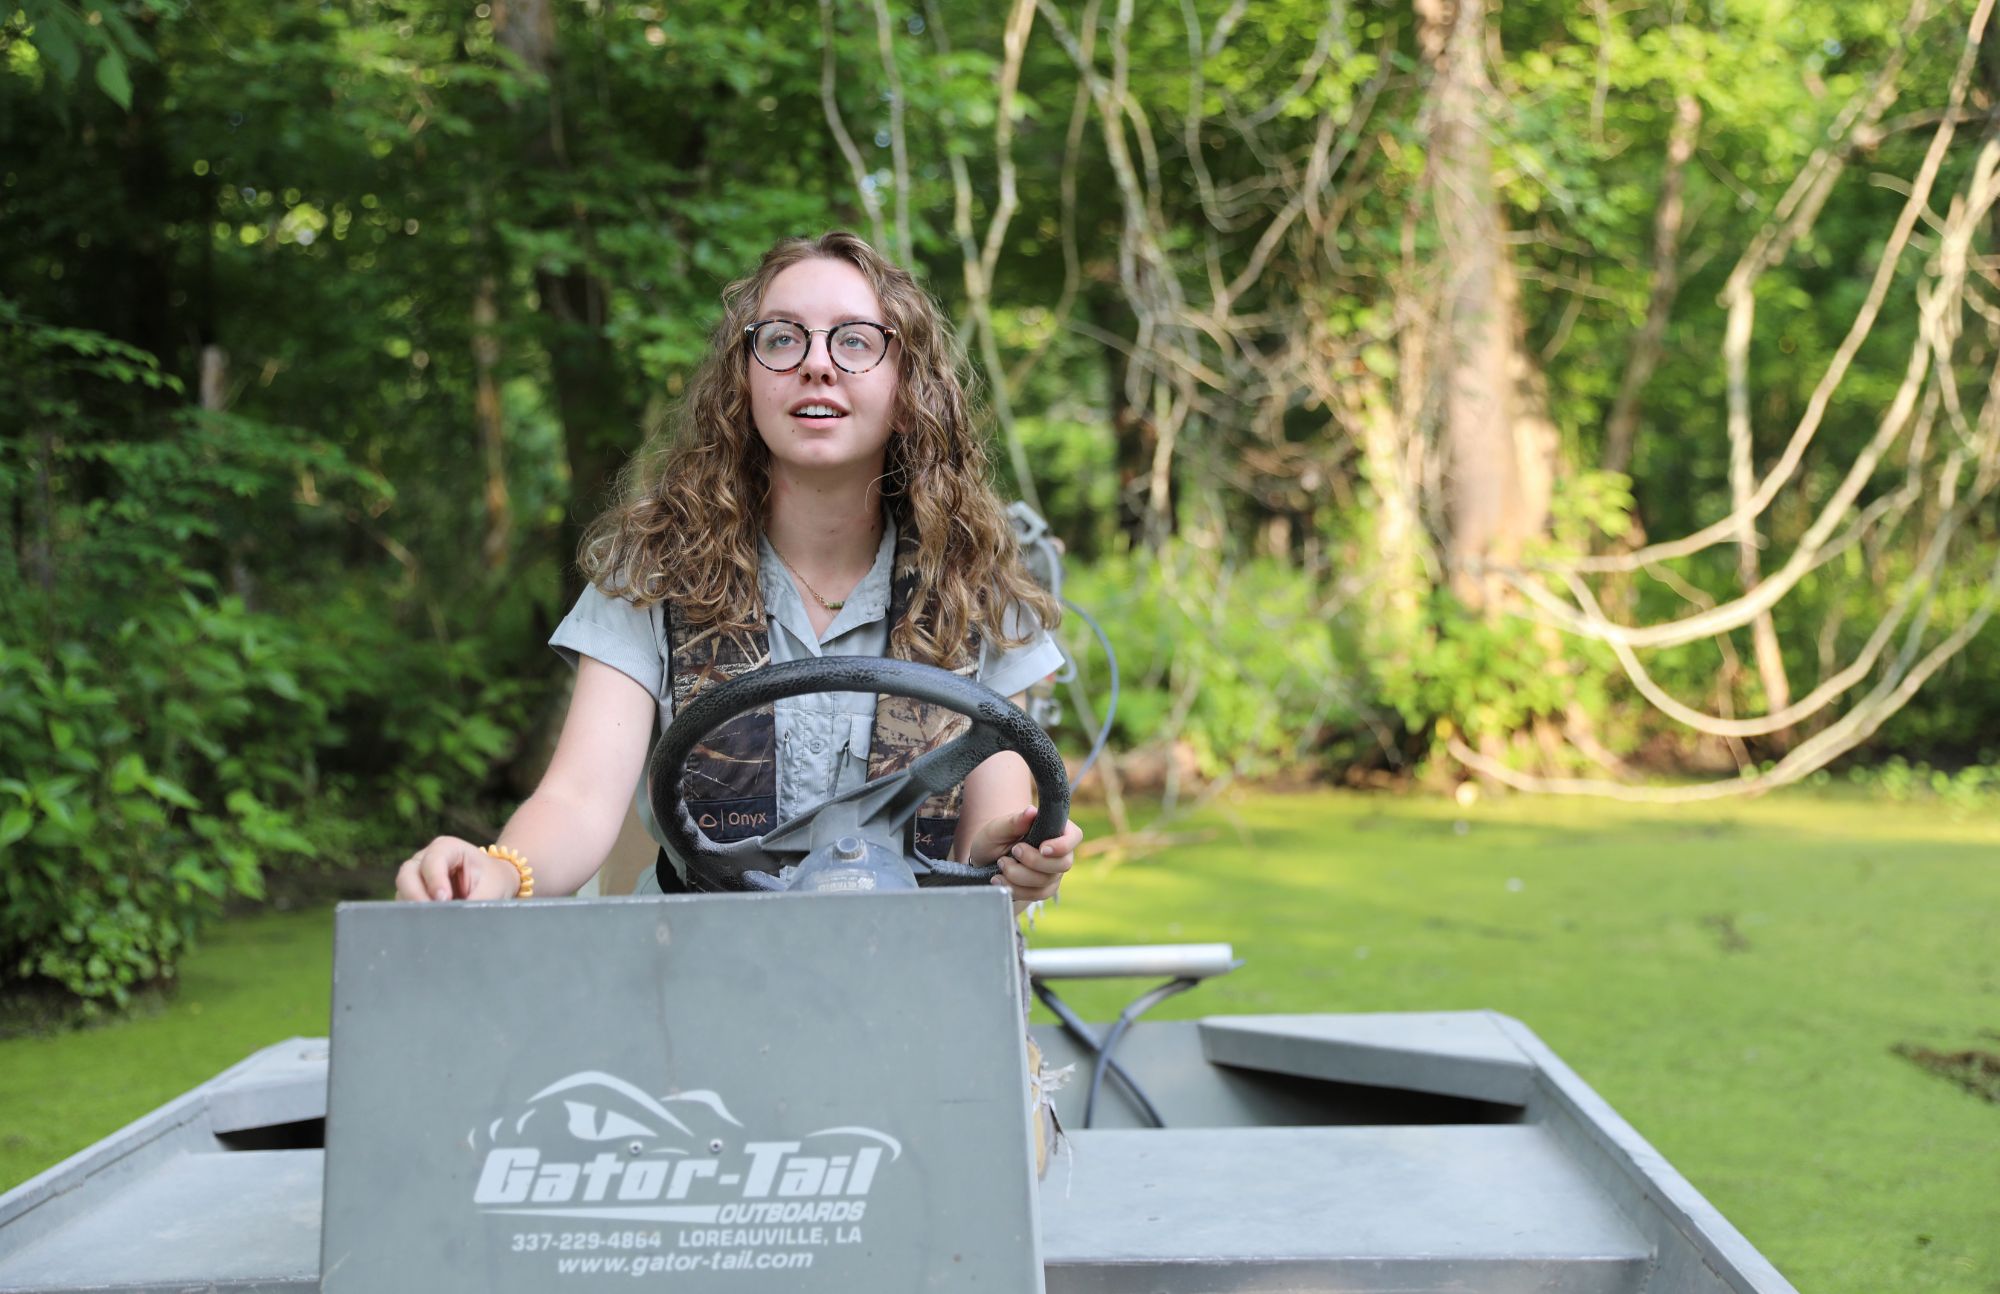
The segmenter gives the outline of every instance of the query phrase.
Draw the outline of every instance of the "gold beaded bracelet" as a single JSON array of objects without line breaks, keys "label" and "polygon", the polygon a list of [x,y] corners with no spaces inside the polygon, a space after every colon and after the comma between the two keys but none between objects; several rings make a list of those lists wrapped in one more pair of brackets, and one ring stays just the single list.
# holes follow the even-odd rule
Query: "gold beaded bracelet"
[{"label": "gold beaded bracelet", "polygon": [[517,870],[520,882],[516,897],[524,899],[534,896],[534,878],[533,869],[522,854],[510,847],[496,843],[484,846],[482,852],[490,856],[508,862]]}]

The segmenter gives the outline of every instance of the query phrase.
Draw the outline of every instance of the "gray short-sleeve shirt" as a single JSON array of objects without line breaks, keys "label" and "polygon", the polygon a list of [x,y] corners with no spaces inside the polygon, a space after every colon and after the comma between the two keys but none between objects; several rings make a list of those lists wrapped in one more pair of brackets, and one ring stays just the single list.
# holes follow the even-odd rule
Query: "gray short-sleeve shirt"
[{"label": "gray short-sleeve shirt", "polygon": [[[781,822],[830,796],[866,783],[876,697],[868,693],[828,693],[788,698],[773,705],[778,753],[778,817]],[[822,636],[814,633],[801,596],[768,541],[760,543],[760,591],[764,600],[773,663],[824,656],[883,656],[888,651],[888,609],[896,536],[893,522],[886,523],[873,563]],[[656,736],[673,718],[665,606],[642,608],[588,586],[552,636],[549,644],[574,666],[580,656],[589,656],[622,672],[645,688],[657,703]],[[1028,641],[1014,649],[982,641],[976,680],[1006,697],[1016,695],[1061,666],[1060,650],[1024,607],[1012,606],[1004,623],[1010,637],[1028,630]],[[637,792],[641,817],[656,840],[659,836],[642,783]]]}]

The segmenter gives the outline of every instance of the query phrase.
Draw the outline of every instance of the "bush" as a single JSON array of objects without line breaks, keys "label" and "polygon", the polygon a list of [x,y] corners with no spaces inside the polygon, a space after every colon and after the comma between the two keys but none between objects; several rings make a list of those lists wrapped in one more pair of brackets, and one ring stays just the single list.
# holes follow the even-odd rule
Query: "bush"
[{"label": "bush", "polygon": [[78,643],[65,644],[50,662],[16,648],[0,648],[0,740],[23,775],[0,777],[0,844],[8,853],[0,920],[0,952],[13,976],[49,978],[88,1003],[125,1004],[134,986],[170,976],[177,957],[228,894],[261,895],[260,862],[270,853],[311,853],[311,844],[269,800],[280,789],[262,762],[241,756],[237,740],[254,717],[259,693],[274,696],[273,672],[245,654],[230,622],[244,617],[239,605],[205,606],[191,600],[173,613],[128,621],[119,636],[123,659],[112,663]]},{"label": "bush", "polygon": [[[1101,621],[1119,658],[1122,681],[1114,744],[1128,748],[1165,740],[1186,741],[1204,775],[1260,776],[1293,771],[1314,763],[1318,743],[1329,729],[1355,724],[1361,698],[1356,651],[1323,603],[1316,576],[1270,558],[1231,564],[1178,538],[1156,554],[1121,553],[1067,571],[1066,595]],[[1101,706],[1109,683],[1094,636],[1079,617],[1069,617],[1062,632],[1065,643],[1085,664],[1092,700]]]},{"label": "bush", "polygon": [[1529,727],[1536,719],[1562,717],[1573,703],[1600,719],[1609,709],[1605,683],[1610,665],[1608,652],[1516,616],[1488,618],[1467,611],[1448,591],[1436,590],[1416,641],[1374,663],[1383,700],[1397,711],[1411,731],[1426,731],[1446,721],[1474,742],[1486,736],[1508,736]]},{"label": "bush", "polygon": [[448,647],[403,628],[375,573],[346,570],[347,516],[387,506],[387,484],[300,430],[160,402],[177,388],[147,356],[101,336],[26,321],[0,301],[0,402],[25,411],[27,434],[0,442],[0,515],[18,520],[0,553],[0,981],[53,983],[93,1012],[126,1004],[137,986],[171,979],[177,959],[228,898],[260,898],[266,869],[323,855],[315,840],[424,835],[443,805],[471,799],[508,748],[537,685],[507,675],[510,657],[486,654],[473,636]]},{"label": "bush", "polygon": [[[1189,743],[1201,773],[1258,776],[1340,773],[1352,766],[1421,761],[1433,733],[1456,730],[1476,743],[1488,735],[1512,736],[1542,719],[1564,720],[1574,705],[1600,724],[1630,728],[1613,699],[1617,672],[1608,652],[1515,617],[1488,619],[1468,612],[1447,592],[1437,590],[1406,641],[1375,640],[1372,656],[1362,645],[1370,605],[1336,603],[1326,589],[1334,582],[1274,558],[1228,563],[1178,538],[1157,555],[1118,554],[1068,571],[1068,596],[1101,621],[1119,657],[1124,683],[1114,736],[1126,748],[1175,739]],[[1108,684],[1093,634],[1074,617],[1064,625],[1064,642],[1083,660],[1093,701],[1101,705]]]},{"label": "bush", "polygon": [[1983,753],[1982,762],[1969,764],[1954,770],[1937,769],[1921,760],[1913,764],[1899,754],[1875,765],[1854,765],[1847,770],[1847,779],[1854,785],[1875,791],[1897,802],[1930,800],[1941,803],[1958,813],[1989,811],[2000,797],[2000,764],[1989,750]]}]

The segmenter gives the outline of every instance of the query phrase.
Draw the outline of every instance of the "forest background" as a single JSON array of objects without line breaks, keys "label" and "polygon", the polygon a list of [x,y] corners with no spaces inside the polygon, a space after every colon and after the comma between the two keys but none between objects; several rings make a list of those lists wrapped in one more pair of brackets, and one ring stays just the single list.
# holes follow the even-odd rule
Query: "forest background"
[{"label": "forest background", "polygon": [[[1235,778],[1530,790],[1685,802],[1840,775],[1972,802],[2000,788],[2000,572],[1996,99],[2000,76],[1988,1],[1345,2],[741,3],[0,0],[0,984],[114,1007],[162,976],[225,901],[258,899],[273,869],[387,865],[438,830],[488,838],[536,771],[568,679],[543,642],[576,593],[575,541],[709,343],[721,289],[777,237],[847,225],[918,270],[954,317],[989,414],[1002,490],[1033,502],[1068,548],[1068,596],[1103,622],[1124,668],[1105,794],[1127,842],[1159,825],[1118,773],[1173,805]],[[1081,752],[1105,700],[1105,657],[1076,617],[1063,630],[1081,665],[1061,738]]]}]

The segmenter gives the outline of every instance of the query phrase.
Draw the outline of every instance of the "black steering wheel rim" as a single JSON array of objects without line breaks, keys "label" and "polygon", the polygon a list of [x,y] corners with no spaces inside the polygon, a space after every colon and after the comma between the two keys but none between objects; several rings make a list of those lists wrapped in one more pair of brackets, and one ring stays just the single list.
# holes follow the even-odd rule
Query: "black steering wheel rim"
[{"label": "black steering wheel rim", "polygon": [[[676,714],[650,756],[648,775],[649,800],[662,837],[693,883],[698,868],[735,877],[746,871],[777,872],[778,862],[761,848],[762,837],[723,846],[707,839],[680,796],[688,757],[709,733],[743,712],[793,696],[822,692],[857,692],[906,697],[944,707],[972,721],[969,729],[905,769],[870,786],[919,773],[951,786],[991,754],[1010,749],[1024,758],[1037,789],[1040,810],[1025,839],[1035,845],[1059,835],[1066,829],[1070,789],[1065,766],[1052,741],[1033,720],[999,694],[967,678],[932,666],[884,657],[822,657],[771,665],[703,691]],[[997,874],[998,868],[924,860],[941,880],[977,884]],[[824,805],[815,805],[799,818],[808,818]]]}]

